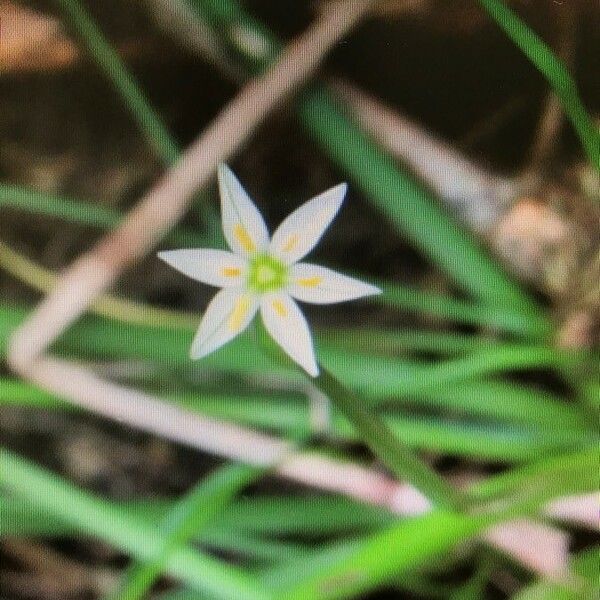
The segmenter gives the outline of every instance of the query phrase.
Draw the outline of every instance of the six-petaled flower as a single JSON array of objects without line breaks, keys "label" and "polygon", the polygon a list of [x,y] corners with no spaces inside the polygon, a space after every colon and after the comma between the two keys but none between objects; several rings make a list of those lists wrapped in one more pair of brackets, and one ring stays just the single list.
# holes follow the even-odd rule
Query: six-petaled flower
[{"label": "six-petaled flower", "polygon": [[286,353],[312,376],[317,376],[319,371],[307,322],[295,301],[322,304],[336,303],[380,293],[378,288],[323,267],[299,261],[313,249],[339,210],[347,189],[346,184],[341,184],[313,198],[289,215],[270,237],[262,216],[228,166],[220,165],[218,173],[224,235],[231,251],[208,249],[174,250],[158,253],[160,258],[187,276],[204,283],[222,288],[208,305],[190,350],[190,356],[196,360],[217,349],[245,330],[259,309],[266,329]]}]

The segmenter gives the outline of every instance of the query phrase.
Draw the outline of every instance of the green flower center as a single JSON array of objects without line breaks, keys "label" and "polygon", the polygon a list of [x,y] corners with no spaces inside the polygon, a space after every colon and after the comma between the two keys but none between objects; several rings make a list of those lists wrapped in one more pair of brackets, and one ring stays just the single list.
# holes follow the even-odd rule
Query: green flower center
[{"label": "green flower center", "polygon": [[284,287],[287,281],[287,266],[275,258],[269,255],[258,255],[251,262],[248,277],[248,285],[254,291],[260,293],[264,293],[278,290]]}]

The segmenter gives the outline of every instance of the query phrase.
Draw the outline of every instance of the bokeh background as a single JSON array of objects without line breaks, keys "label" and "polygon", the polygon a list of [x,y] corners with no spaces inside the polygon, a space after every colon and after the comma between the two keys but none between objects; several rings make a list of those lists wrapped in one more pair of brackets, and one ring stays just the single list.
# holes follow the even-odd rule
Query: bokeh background
[{"label": "bokeh background", "polygon": [[[465,529],[455,542],[403,565],[365,567],[366,579],[334,570],[340,549],[364,542],[381,535],[407,516],[393,515],[384,491],[361,503],[359,493],[337,494],[308,479],[306,486],[271,473],[243,475],[234,501],[214,504],[214,515],[190,541],[206,555],[255,577],[265,597],[284,598],[297,582],[290,573],[324,578],[314,592],[298,591],[297,598],[577,598],[593,592],[588,577],[597,566],[598,538],[589,495],[595,485],[570,467],[594,464],[590,451],[597,443],[600,253],[598,156],[585,150],[552,85],[478,1],[392,0],[380,2],[335,46],[301,89],[282,100],[228,161],[262,211],[271,229],[306,199],[343,180],[351,186],[343,208],[310,260],[385,285],[379,300],[305,309],[325,365],[360,396],[428,466],[457,485],[468,486],[503,473],[515,473],[510,497],[546,490],[524,513],[538,515],[544,500],[570,497],[575,517],[545,513],[528,543],[522,531],[497,547]],[[258,75],[277,54],[276,39],[284,47],[322,15],[346,10],[345,3],[193,0],[0,1],[0,345],[5,360],[9,337],[61,272],[105,235],[174,162],[177,154],[205,130],[252,75]],[[185,409],[291,440],[301,437],[310,449],[346,464],[358,464],[394,481],[394,472],[361,431],[354,434],[325,397],[261,344],[260,332],[250,331],[214,362],[188,363],[185,357],[194,327],[214,290],[181,277],[150,253],[130,266],[111,289],[117,296],[177,313],[171,323],[131,325],[126,316],[85,317],[61,337],[51,350],[110,380],[166,398]],[[15,374],[6,361],[0,364],[0,443],[10,452],[61,478],[56,484],[85,489],[121,515],[158,524],[172,503],[225,466],[226,459],[81,409],[73,411],[55,394]],[[144,592],[125,591],[124,571],[141,556],[50,508],[33,482],[27,490],[0,478],[0,599],[243,598],[219,583],[201,593],[172,566],[155,565]],[[596,2],[528,0],[507,3],[570,71],[593,133],[597,133],[600,98],[600,12]],[[222,243],[215,176],[200,191],[164,248]],[[111,56],[101,54],[105,42],[123,62],[128,80],[164,126],[164,132],[139,126],[145,109],[131,105],[111,78]],[[346,148],[335,119],[313,118],[309,98],[325,85],[340,116],[360,138],[359,145]],[[386,194],[378,164],[384,163],[397,173]],[[527,465],[538,478],[528,487],[517,478]],[[450,265],[435,260],[434,246],[451,256]],[[517,291],[512,305],[495,280]],[[419,213],[417,200],[433,209]]]}]

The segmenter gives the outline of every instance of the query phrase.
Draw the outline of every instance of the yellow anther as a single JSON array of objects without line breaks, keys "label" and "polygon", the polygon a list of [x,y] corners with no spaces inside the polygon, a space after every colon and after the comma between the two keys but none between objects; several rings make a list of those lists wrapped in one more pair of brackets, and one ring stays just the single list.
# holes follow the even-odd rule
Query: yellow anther
[{"label": "yellow anther", "polygon": [[234,234],[244,249],[248,252],[254,252],[256,248],[255,245],[248,232],[242,225],[238,223],[234,228]]},{"label": "yellow anther", "polygon": [[293,235],[290,235],[285,244],[283,247],[283,251],[285,252],[289,252],[294,249],[297,244],[299,240],[299,236],[295,234],[291,234]]},{"label": "yellow anther", "polygon": [[250,306],[250,302],[249,298],[243,296],[238,298],[234,307],[229,317],[227,325],[231,332],[237,332],[241,327],[248,313]]},{"label": "yellow anther", "polygon": [[322,282],[323,278],[319,276],[312,276],[314,277],[302,278],[297,281],[297,282],[300,286],[307,287],[316,287]]},{"label": "yellow anther", "polygon": [[287,309],[283,302],[280,300],[273,300],[272,303],[273,308],[277,314],[281,317],[286,317],[288,313]]},{"label": "yellow anther", "polygon": [[241,270],[240,268],[232,267],[226,267],[222,269],[222,271],[223,275],[227,277],[236,277],[240,275],[241,274]]}]

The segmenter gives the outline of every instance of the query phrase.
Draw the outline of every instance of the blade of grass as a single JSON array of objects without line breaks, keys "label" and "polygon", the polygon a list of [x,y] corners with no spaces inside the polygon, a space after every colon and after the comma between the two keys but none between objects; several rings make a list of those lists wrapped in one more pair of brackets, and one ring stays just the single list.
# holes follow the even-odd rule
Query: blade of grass
[{"label": "blade of grass", "polygon": [[240,498],[214,523],[215,527],[219,527],[235,531],[247,531],[256,534],[271,536],[300,536],[317,537],[352,534],[357,532],[374,529],[391,524],[397,518],[383,508],[359,503],[343,496],[309,494],[294,496],[290,495],[262,496],[254,496],[250,498]]},{"label": "blade of grass", "polygon": [[311,547],[292,542],[269,538],[268,539],[230,529],[219,527],[207,527],[199,541],[203,546],[216,551],[231,554],[249,559],[264,566],[265,563],[274,564],[304,559],[311,551]]},{"label": "blade of grass", "polygon": [[561,102],[564,110],[572,124],[586,152],[591,163],[596,169],[600,170],[600,132],[593,122],[580,99],[575,81],[566,68],[545,43],[509,8],[499,0],[479,0],[482,6],[498,25],[521,50],[546,79]]},{"label": "blade of grass", "polygon": [[192,537],[197,535],[232,499],[239,492],[266,472],[265,468],[258,468],[245,465],[225,465],[202,480],[171,508],[160,524],[160,528],[164,535],[161,548],[151,561],[134,565],[128,569],[118,587],[108,598],[115,600],[123,599],[136,600],[145,597],[161,574],[173,550],[186,544]]},{"label": "blade of grass", "polygon": [[494,519],[488,515],[475,517],[437,510],[430,514],[404,521],[357,541],[338,543],[327,549],[315,552],[300,565],[278,567],[264,574],[262,580],[288,600],[321,600],[353,597],[378,587],[407,571],[428,563],[441,555],[447,554],[455,545],[468,539],[492,524]]},{"label": "blade of grass", "polygon": [[156,600],[213,600],[215,597],[206,594],[200,595],[187,588],[181,588],[179,589],[165,592],[157,596],[156,595]]},{"label": "blade of grass", "polygon": [[[31,503],[77,528],[83,533],[96,537],[118,548],[141,561],[151,561],[161,551],[164,537],[159,528],[117,509],[109,503],[77,488],[65,480],[43,469],[6,449],[2,448],[0,452],[0,484],[13,494],[25,498]],[[166,564],[166,571],[196,591],[209,593],[224,600],[236,599],[265,600],[271,596],[264,586],[255,581],[250,575],[190,548],[181,546],[173,550]]]},{"label": "blade of grass", "polygon": [[[348,384],[361,390],[375,388],[378,397],[415,394],[423,390],[431,390],[489,374],[531,369],[552,368],[579,364],[588,355],[584,352],[579,353],[543,346],[521,346],[505,344],[457,358],[441,361],[425,366],[409,361],[369,355],[359,355],[328,350],[322,354],[326,362],[331,365],[331,370]],[[364,372],[369,372],[370,381],[376,382],[376,386],[364,381]]]},{"label": "blade of grass", "polygon": [[178,145],[169,132],[160,116],[149,103],[135,79],[125,66],[119,55],[108,42],[81,3],[76,0],[54,0],[67,17],[69,22],[101,71],[112,84],[123,100],[124,105],[128,108],[138,125],[154,149],[164,162],[168,164],[174,163],[179,156],[180,150]]},{"label": "blade of grass", "polygon": [[[586,417],[573,406],[561,405],[560,401],[511,384],[500,382],[480,382],[472,379],[498,371],[517,369],[529,365],[540,367],[569,362],[571,358],[546,348],[502,346],[430,366],[397,359],[346,352],[342,354],[323,346],[321,353],[348,385],[359,390],[374,405],[384,402],[398,405],[408,401],[426,407],[433,406],[491,419],[502,419],[534,425],[546,423],[550,425],[558,419],[568,428],[586,428]],[[151,360],[160,373],[165,370],[181,369],[180,375],[197,373],[199,369],[252,374],[257,365],[253,357],[252,340],[243,337],[200,365],[189,365],[186,353],[191,334],[161,329],[151,329],[130,325],[125,327],[87,317],[65,335],[56,347],[62,354],[93,358],[100,357],[114,359],[126,358]],[[0,354],[4,352],[7,337],[25,315],[24,309],[10,309],[0,305]],[[299,380],[297,375],[273,364],[272,372],[290,381]],[[365,386],[361,373],[365,365],[376,377],[377,385]],[[239,407],[238,418],[243,418],[243,407]],[[272,397],[273,411],[279,403]],[[260,399],[254,398],[258,405],[262,406]],[[280,412],[281,419],[290,419]]]},{"label": "blade of grass", "polygon": [[[479,424],[491,432],[495,429],[506,428],[507,440],[510,436],[511,425],[517,425],[513,430],[533,435],[547,433],[549,438],[555,432],[565,432],[572,436],[595,433],[596,429],[593,423],[588,423],[582,414],[568,404],[548,402],[542,394],[537,398],[509,385],[507,394],[501,393],[504,387],[501,383],[478,381],[458,385],[455,393],[452,389],[432,392],[430,396],[424,394],[420,397],[411,398],[408,402],[387,402],[385,408],[376,410],[387,418],[393,427],[415,423],[415,438],[420,440],[419,423],[427,430],[429,423],[455,423],[458,429],[472,427],[476,431]],[[196,390],[192,392],[177,392],[167,395],[172,401],[208,414],[261,427],[289,432],[310,430],[310,407],[307,399],[273,394],[263,395],[224,393],[216,394],[210,391]],[[330,422],[336,436],[346,437],[350,435],[349,425],[334,413]],[[429,415],[427,409],[437,407],[446,409],[437,416]],[[366,407],[374,409],[373,403],[365,402]],[[497,394],[492,392],[496,389],[500,390]],[[492,393],[486,395],[488,388]]]},{"label": "blade of grass", "polygon": [[600,456],[597,444],[591,448],[563,455],[544,458],[538,461],[490,478],[478,484],[471,489],[469,495],[474,503],[481,505],[493,503],[497,505],[507,505],[521,512],[530,511],[544,502],[554,497],[579,494],[596,490],[598,482],[597,473]]},{"label": "blade of grass", "polygon": [[349,174],[359,187],[400,233],[407,236],[417,248],[464,289],[486,304],[510,306],[529,316],[536,310],[532,302],[526,295],[479,246],[472,237],[462,230],[438,206],[435,200],[407,174],[403,173],[391,158],[374,143],[356,126],[344,117],[342,107],[324,89],[313,89],[303,97],[298,108],[301,120],[316,141],[326,149],[330,157]]},{"label": "blade of grass", "polygon": [[598,586],[598,575],[600,572],[600,546],[595,545],[587,549],[579,552],[574,556],[572,561],[573,571],[578,575],[587,580],[590,585],[594,586]]},{"label": "blade of grass", "polygon": [[[108,230],[116,227],[123,217],[122,212],[114,208],[110,207],[38,191],[26,187],[4,183],[0,183],[0,207],[8,207],[28,212],[34,214],[58,218],[68,222]],[[165,239],[169,242],[185,247],[212,247],[220,244],[221,236],[217,238],[211,231],[204,233],[199,233],[193,230],[180,227],[168,233]]]},{"label": "blade of grass", "polygon": [[[346,384],[357,388],[373,397],[406,395],[491,373],[537,367],[570,366],[582,355],[552,349],[544,346],[524,346],[501,344],[492,347],[487,351],[425,367],[413,361],[349,352],[341,352],[324,347],[320,349],[324,360]],[[140,358],[161,362],[171,367],[205,370],[220,369],[240,373],[253,373],[266,367],[290,381],[300,381],[298,374],[271,361],[264,365],[257,365],[255,344],[249,332],[239,337],[236,341],[198,363],[190,365],[187,352],[192,336],[192,330],[180,331],[157,327],[148,328],[135,324],[120,325],[87,317],[77,324],[74,330],[67,331],[56,345],[62,352],[81,357]],[[0,352],[10,332],[25,315],[24,309],[9,309],[0,305]],[[377,379],[377,385],[368,385],[362,374],[367,365]]]},{"label": "blade of grass", "polygon": [[[222,548],[221,542],[227,541],[231,550],[240,551],[239,547],[229,540],[235,540],[237,535],[250,535],[255,540],[263,538],[273,542],[272,537],[304,536],[310,538],[353,534],[391,525],[398,518],[383,508],[360,503],[344,496],[311,494],[307,495],[281,495],[243,496],[234,500],[225,511],[215,515],[213,522],[209,523],[198,532],[198,540]],[[0,490],[0,534],[21,536],[34,535],[52,536],[72,534],[76,529],[70,524],[22,499],[5,495]],[[129,512],[150,522],[162,521],[175,504],[169,500],[109,502],[121,512]]]},{"label": "blade of grass", "polygon": [[442,318],[453,322],[501,330],[525,337],[540,338],[547,338],[553,329],[546,316],[531,311],[527,313],[517,306],[512,307],[493,304],[468,302],[387,282],[362,276],[361,279],[368,279],[381,288],[383,293],[375,297],[373,301],[383,305],[404,310]]},{"label": "blade of grass", "polygon": [[576,591],[571,588],[573,584],[564,584],[545,581],[532,583],[519,590],[516,594],[512,596],[512,600],[581,600],[586,597],[581,595],[581,591]]},{"label": "blade of grass", "polygon": [[[181,157],[181,148],[170,132],[159,114],[150,103],[136,79],[121,59],[120,55],[110,44],[84,6],[79,0],[55,0],[73,29],[99,69],[111,83],[147,140],[166,166],[172,165]],[[203,211],[211,224],[215,222],[213,208],[204,202]],[[208,236],[213,241],[222,241],[222,236],[213,229]]]},{"label": "blade of grass", "polygon": [[[591,445],[598,442],[598,437],[592,429],[562,428],[558,422],[551,426],[517,426],[501,422],[489,423],[472,421],[462,418],[439,418],[412,416],[408,417],[376,412],[377,417],[382,420],[395,436],[411,448],[455,456],[461,456],[480,461],[518,462],[548,454]],[[311,422],[310,410],[307,406],[282,404],[275,408],[273,417],[262,416],[270,409],[268,401],[259,404],[251,410],[245,410],[240,400],[232,407],[224,402],[207,400],[199,397],[197,401],[184,405],[203,414],[256,427],[263,427],[287,435],[312,433],[314,427]],[[360,441],[361,437],[348,421],[334,412],[331,417],[328,433],[335,439],[347,441]]]},{"label": "blade of grass", "polygon": [[418,329],[387,329],[379,327],[360,328],[356,327],[327,327],[318,330],[318,339],[321,344],[325,344],[333,349],[345,349],[349,347],[358,352],[366,352],[376,355],[396,355],[425,353],[446,356],[453,356],[486,348],[501,341],[491,336],[472,334],[466,334],[450,331],[442,331]]},{"label": "blade of grass", "polygon": [[551,428],[559,423],[561,428],[584,430],[592,428],[576,405],[566,403],[564,398],[552,394],[548,392],[527,386],[514,384],[500,380],[481,380],[475,379],[457,383],[450,386],[441,386],[417,392],[413,395],[390,402],[388,406],[421,406],[425,408],[435,408],[442,411],[491,421],[500,420],[527,425]]},{"label": "blade of grass", "polygon": [[[93,305],[93,311],[103,316],[120,321],[142,324],[151,327],[157,327],[179,329],[193,329],[197,319],[192,315],[174,311],[108,295],[103,295]],[[40,266],[12,249],[0,240],[0,266],[15,277],[34,288],[47,293],[52,290],[58,278],[54,273]]]},{"label": "blade of grass", "polygon": [[[533,347],[516,348],[500,347],[489,351],[427,367],[394,359],[349,353],[338,356],[324,347],[322,354],[353,389],[358,389],[374,405],[383,401],[391,403],[394,398],[401,398],[427,406],[430,397],[440,405],[446,400],[452,410],[496,420],[500,418],[528,425],[531,429],[510,428],[505,435],[495,434],[499,442],[496,458],[502,455],[505,460],[519,460],[542,448],[571,446],[570,433],[590,431],[585,416],[573,408],[550,402],[545,402],[533,395],[513,393],[512,408],[510,397],[501,406],[502,394],[485,382],[479,390],[477,381],[472,381],[465,391],[464,386],[469,379],[499,370],[520,368],[522,359],[531,360],[526,364],[551,366],[556,361],[566,360],[548,349]],[[173,369],[180,370],[179,379],[202,372],[252,374],[256,368],[252,339],[244,338],[197,366],[189,366],[186,352],[189,341],[185,334],[168,330],[122,327],[86,318],[65,335],[56,348],[60,353],[84,358],[147,359],[155,363],[157,376],[162,373],[169,379],[173,378]],[[216,405],[207,397],[196,408],[205,412],[261,426],[283,428],[289,432],[311,426],[304,416],[298,414],[298,405],[279,409],[277,399],[272,397],[271,406],[262,415],[242,405],[233,398],[229,401],[236,410],[228,412],[218,399]],[[457,422],[457,435],[439,437],[441,447],[454,452],[472,454],[483,447],[483,456],[489,456],[485,444],[475,443],[469,452],[469,445],[477,434],[478,426],[466,424],[461,428]],[[415,442],[419,447],[431,429],[438,432],[448,428],[449,424],[418,419],[406,421],[390,415],[392,426],[398,430],[414,422]],[[0,355],[4,352],[7,335],[21,320],[17,312],[0,308]],[[273,364],[272,373],[295,385],[300,381],[299,375]],[[361,372],[366,365],[377,384],[365,387]],[[554,445],[550,441],[556,428],[550,428],[557,418],[563,423],[564,434],[556,435]],[[270,411],[275,414],[283,420],[280,425],[266,418]],[[188,396],[187,406],[194,408],[194,400]],[[337,425],[346,437],[351,432]],[[510,451],[511,437],[514,442],[514,451]],[[255,398],[256,407],[264,404]],[[546,422],[547,426],[544,434],[541,426]],[[582,436],[582,441],[587,441],[588,436]],[[460,443],[463,436],[468,442]],[[185,396],[178,399],[185,403]],[[468,409],[472,401],[474,408]]]},{"label": "blade of grass", "polygon": [[[235,519],[230,526],[227,519],[225,525],[213,524],[206,525],[199,533],[197,541],[202,545],[216,551],[234,555],[260,563],[276,563],[304,557],[309,550],[298,544],[271,539],[266,539],[256,534],[235,530]],[[41,510],[22,498],[16,499],[3,496],[0,491],[0,535],[22,537],[63,537],[72,536],[80,532],[75,527]],[[171,502],[166,509],[163,502],[157,502],[149,506],[147,502],[129,503],[113,503],[115,509],[125,512],[131,512],[151,523],[164,518],[173,504]],[[286,523],[286,518],[282,517],[275,525]],[[360,512],[360,505],[354,512]],[[389,516],[388,523],[392,520]]]}]

